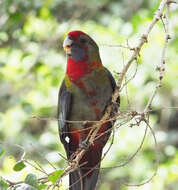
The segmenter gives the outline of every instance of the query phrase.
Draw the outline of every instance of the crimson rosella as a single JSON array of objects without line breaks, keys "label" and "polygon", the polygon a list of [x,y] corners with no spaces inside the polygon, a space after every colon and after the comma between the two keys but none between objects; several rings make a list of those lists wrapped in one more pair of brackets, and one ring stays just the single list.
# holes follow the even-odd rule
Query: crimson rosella
[{"label": "crimson rosella", "polygon": [[[68,159],[71,159],[72,156],[79,147],[86,147],[85,139],[93,123],[85,122],[87,123],[67,122],[68,121],[96,121],[101,119],[107,106],[111,103],[111,97],[116,85],[114,79],[111,74],[102,64],[99,53],[99,49],[94,40],[82,31],[71,31],[64,40],[63,47],[67,54],[67,67],[65,76],[59,91],[58,106],[59,131],[61,142],[63,143]],[[88,147],[84,155],[80,161],[79,165],[83,165],[79,169],[74,171],[69,174],[69,190],[95,190],[99,172],[100,163],[102,155],[102,151],[110,135],[112,126],[114,122],[107,122],[102,125],[98,133],[98,137],[93,144]],[[119,103],[119,97],[118,99],[118,105]]]}]

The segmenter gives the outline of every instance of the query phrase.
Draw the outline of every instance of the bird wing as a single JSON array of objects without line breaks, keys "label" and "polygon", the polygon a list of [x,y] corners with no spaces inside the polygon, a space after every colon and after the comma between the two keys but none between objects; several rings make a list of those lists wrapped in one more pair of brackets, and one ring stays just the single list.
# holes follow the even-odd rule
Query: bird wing
[{"label": "bird wing", "polygon": [[69,155],[69,144],[66,140],[66,136],[67,138],[69,134],[69,129],[66,120],[68,120],[70,113],[72,99],[72,95],[67,89],[65,83],[65,81],[64,80],[61,86],[59,91],[58,102],[58,124],[59,134],[61,141],[63,144],[67,153],[67,158]]},{"label": "bird wing", "polygon": [[[110,80],[113,92],[114,92],[116,85],[116,84],[115,80],[110,72],[107,68],[104,69],[106,70],[109,80]],[[120,103],[120,95],[117,99],[117,101],[116,101],[118,105],[117,104],[117,109],[119,107]]]},{"label": "bird wing", "polygon": [[110,72],[107,68],[104,69],[106,70],[109,80],[110,80],[113,91],[115,90],[116,84],[115,80]]}]

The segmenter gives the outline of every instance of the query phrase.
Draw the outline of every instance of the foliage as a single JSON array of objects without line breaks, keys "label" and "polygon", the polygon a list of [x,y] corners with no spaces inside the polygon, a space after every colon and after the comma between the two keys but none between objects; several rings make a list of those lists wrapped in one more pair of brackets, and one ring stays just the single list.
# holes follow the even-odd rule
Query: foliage
[{"label": "foliage", "polygon": [[39,186],[38,185],[38,181],[36,175],[32,174],[28,174],[25,179],[25,183],[35,187]]},{"label": "foliage", "polygon": [[[130,54],[129,50],[116,46],[120,44],[126,45],[127,38],[129,46],[133,47],[153,16],[153,12],[157,9],[159,2],[142,0],[136,1],[98,0],[80,1],[52,0],[1,0],[0,5],[0,129],[0,177],[0,189],[8,189],[8,184],[5,179],[12,181],[24,181],[23,186],[38,189],[46,188],[45,184],[36,184],[36,178],[42,178],[45,172],[51,173],[49,179],[52,183],[56,183],[57,178],[62,174],[63,168],[66,164],[64,159],[59,156],[58,151],[65,155],[57,133],[56,110],[58,90],[64,75],[66,59],[61,45],[68,30],[79,29],[84,31],[94,38],[99,45],[103,64],[117,76]],[[155,130],[159,148],[160,165],[156,176],[153,181],[140,187],[133,187],[133,189],[143,189],[173,190],[177,187],[178,175],[178,161],[177,120],[178,112],[176,108],[178,92],[175,86],[178,82],[177,72],[178,68],[178,54],[177,50],[178,44],[178,25],[177,20],[178,16],[177,5],[171,5],[170,22],[171,40],[168,47],[166,63],[166,74],[163,81],[163,85],[153,102],[150,118],[151,125]],[[138,62],[137,74],[122,92],[121,97],[121,110],[142,110],[146,104],[158,78],[158,73],[154,70],[160,59],[160,55],[164,40],[164,28],[160,22],[154,28],[149,39],[149,43],[145,45],[141,52]],[[123,183],[140,183],[150,177],[154,170],[155,155],[153,151],[154,147],[152,137],[148,136],[140,153],[135,159],[124,167],[109,168],[101,171],[101,178],[98,189],[114,190],[119,188]],[[122,127],[116,130],[114,144],[102,163],[102,167],[112,167],[124,162],[138,147],[144,131],[143,127]],[[24,159],[28,159],[31,165],[21,160],[23,152],[19,145],[28,153]],[[137,66],[133,65],[129,72],[127,78],[128,80],[133,74]],[[60,189],[66,189],[65,179]],[[126,190],[132,188],[126,185],[121,187]],[[34,169],[34,165],[40,170]],[[38,116],[44,118],[39,120]],[[39,164],[43,169],[39,168]]]},{"label": "foliage", "polygon": [[49,180],[54,184],[55,184],[64,171],[65,170],[56,170],[56,171],[50,174],[49,176]]},{"label": "foliage", "polygon": [[14,165],[13,170],[18,172],[19,171],[20,171],[26,167],[23,161],[19,161],[21,162],[18,162]]}]

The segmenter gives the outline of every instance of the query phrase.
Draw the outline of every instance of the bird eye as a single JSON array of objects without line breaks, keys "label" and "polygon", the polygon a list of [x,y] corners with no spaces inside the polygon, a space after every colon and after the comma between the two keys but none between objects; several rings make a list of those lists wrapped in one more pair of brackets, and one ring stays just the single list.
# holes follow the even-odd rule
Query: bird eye
[{"label": "bird eye", "polygon": [[68,39],[73,40],[72,36],[68,36]]},{"label": "bird eye", "polygon": [[80,42],[84,44],[85,42],[86,44],[86,39],[82,38],[81,37]]}]

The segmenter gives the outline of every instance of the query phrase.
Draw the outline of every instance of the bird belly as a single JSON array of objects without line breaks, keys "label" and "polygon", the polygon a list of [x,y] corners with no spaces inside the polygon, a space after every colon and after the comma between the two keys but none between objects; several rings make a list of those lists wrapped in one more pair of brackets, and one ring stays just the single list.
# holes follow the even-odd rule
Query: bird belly
[{"label": "bird belly", "polygon": [[[110,102],[112,94],[112,88],[109,80],[105,74],[106,73],[100,72],[95,72],[87,76],[74,85],[73,86],[72,92],[73,96],[71,108],[70,116],[69,120],[74,121],[73,123],[69,124],[69,129],[71,133],[71,142],[74,142],[75,146],[77,147],[81,141],[84,141],[88,135],[89,132],[91,128],[94,123],[89,121],[99,121],[102,117],[104,113],[104,111],[109,102]],[[93,148],[95,148],[100,145],[100,141],[102,145],[103,144],[101,140],[104,135],[99,135],[100,134],[107,130],[107,124],[103,124],[100,129],[98,134],[98,139],[95,143]]]}]

